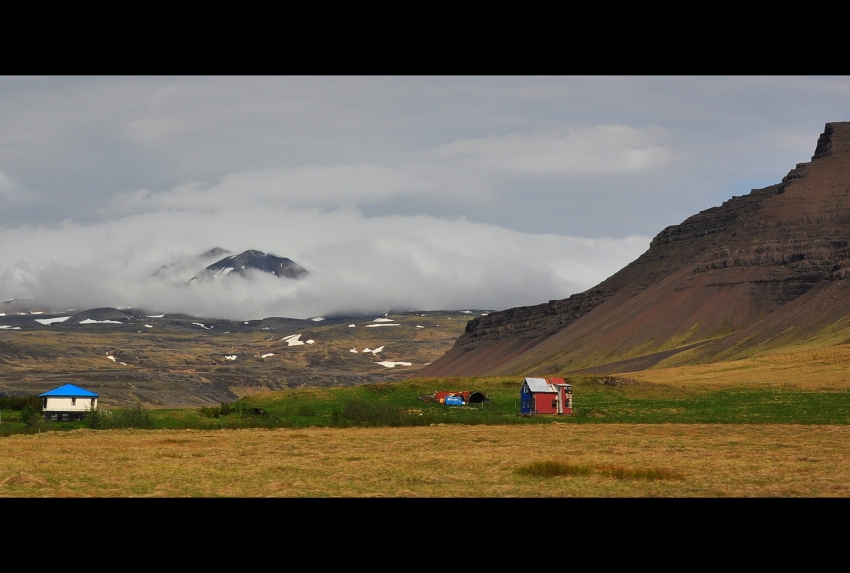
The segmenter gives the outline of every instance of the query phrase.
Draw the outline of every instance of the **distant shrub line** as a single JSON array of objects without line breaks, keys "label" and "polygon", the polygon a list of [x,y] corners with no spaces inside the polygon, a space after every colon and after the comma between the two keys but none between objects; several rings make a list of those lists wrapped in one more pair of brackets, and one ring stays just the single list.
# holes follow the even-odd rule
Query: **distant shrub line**
[{"label": "distant shrub line", "polygon": [[314,404],[291,405],[273,414],[243,402],[223,403],[219,406],[198,408],[198,412],[202,418],[213,419],[208,422],[197,420],[172,420],[168,422],[168,428],[195,429],[283,428],[294,428],[314,426],[327,427],[389,427],[426,426],[439,423],[454,424],[512,424],[518,421],[510,417],[494,415],[476,415],[461,420],[447,412],[435,415],[410,412],[401,406],[357,398],[349,398],[331,410],[329,414],[322,415]]},{"label": "distant shrub line", "polygon": [[127,428],[148,429],[152,429],[155,427],[154,420],[150,412],[137,403],[134,408],[111,411],[98,409],[94,409],[89,412],[84,421],[87,427],[94,429],[123,429]]},{"label": "distant shrub line", "polygon": [[27,406],[39,411],[41,411],[41,399],[37,396],[0,396],[0,409],[6,410],[21,411]]},{"label": "distant shrub line", "polygon": [[348,427],[355,426],[376,427],[391,426],[389,427],[428,426],[434,424],[497,425],[515,424],[521,422],[517,418],[510,416],[487,414],[482,414],[462,419],[452,416],[447,412],[438,414],[428,413],[410,413],[400,406],[355,398],[351,398],[342,403],[342,408],[335,408],[331,413],[329,425],[333,427]]}]

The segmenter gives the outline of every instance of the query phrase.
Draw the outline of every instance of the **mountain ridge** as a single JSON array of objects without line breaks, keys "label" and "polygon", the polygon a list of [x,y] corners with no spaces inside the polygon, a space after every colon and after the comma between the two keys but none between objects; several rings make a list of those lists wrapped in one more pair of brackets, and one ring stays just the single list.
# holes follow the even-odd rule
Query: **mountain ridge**
[{"label": "mountain ridge", "polygon": [[[688,346],[690,360],[705,360],[734,346],[739,353],[745,351],[746,341],[733,338],[722,344],[721,340],[741,330],[756,336],[760,326],[774,328],[783,323],[781,315],[765,319],[793,302],[817,308],[819,296],[835,297],[828,284],[846,279],[850,265],[850,122],[827,123],[810,162],[798,163],[781,182],[726,201],[722,205],[705,210],[660,231],[640,257],[595,287],[561,300],[497,312],[471,320],[451,351],[422,371],[422,375],[511,375],[526,372],[568,372],[590,369],[643,356],[668,353],[673,348]],[[812,312],[809,323],[840,319],[823,309]],[[790,327],[799,329],[807,325],[800,321]]]}]

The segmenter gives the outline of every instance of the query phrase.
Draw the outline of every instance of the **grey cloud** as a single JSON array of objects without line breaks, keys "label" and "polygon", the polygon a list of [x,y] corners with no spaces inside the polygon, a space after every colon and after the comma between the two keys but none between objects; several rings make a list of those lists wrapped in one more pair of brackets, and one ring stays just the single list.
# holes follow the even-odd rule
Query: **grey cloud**
[{"label": "grey cloud", "polygon": [[145,189],[117,193],[103,211],[107,214],[123,214],[147,210],[174,209],[225,209],[244,202],[273,206],[279,205],[333,207],[352,206],[401,194],[408,194],[426,190],[434,185],[416,179],[404,171],[372,165],[343,165],[323,166],[307,165],[294,168],[276,168],[229,174],[212,184],[197,182],[182,185],[171,191],[157,193]]},{"label": "grey cloud", "polygon": [[34,197],[32,193],[21,185],[0,171],[0,207],[9,208],[18,206],[32,201]]},{"label": "grey cloud", "polygon": [[[615,202],[624,208],[608,212],[606,229],[615,228],[622,234],[651,234],[700,209],[746,191],[751,181],[777,181],[797,162],[805,160],[825,122],[844,119],[849,78],[737,77],[305,77],[124,77],[66,78],[0,78],[0,171],[32,192],[33,202],[6,205],[0,212],[0,224],[54,223],[67,217],[87,222],[119,211],[99,211],[116,192],[146,189],[153,195],[195,182],[214,187],[231,174],[269,174],[278,171],[366,166],[411,178],[397,186],[397,192],[351,193],[369,213],[461,216],[518,230],[538,229],[574,235],[598,233],[599,225],[584,225]],[[626,126],[613,148],[600,144],[613,138],[591,137],[605,126]],[[550,214],[565,196],[571,209],[582,205],[583,213],[566,212],[562,219]],[[586,136],[587,147],[557,131],[562,125]],[[326,198],[324,202],[298,204],[351,205],[350,201]],[[553,186],[542,174],[559,178],[560,186]],[[427,151],[436,149],[448,154],[440,159]],[[641,136],[622,145],[625,135]],[[634,170],[652,164],[656,169]]]},{"label": "grey cloud", "polygon": [[601,174],[648,170],[664,166],[672,159],[672,149],[659,141],[665,134],[662,128],[638,129],[623,125],[601,125],[531,134],[510,134],[506,136],[459,140],[430,150],[430,155],[445,160],[458,160],[477,168],[492,172],[506,172],[521,175],[548,175],[559,176]]}]

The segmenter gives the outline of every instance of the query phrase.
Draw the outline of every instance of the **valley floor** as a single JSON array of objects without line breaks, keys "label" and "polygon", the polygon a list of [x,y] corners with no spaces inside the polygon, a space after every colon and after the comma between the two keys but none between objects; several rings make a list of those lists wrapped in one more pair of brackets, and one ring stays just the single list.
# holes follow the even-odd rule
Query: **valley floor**
[{"label": "valley floor", "polygon": [[[308,497],[431,496],[441,497],[576,496],[850,496],[850,425],[563,424],[557,423],[543,425],[501,426],[445,426],[398,428],[334,428],[217,430],[130,430],[54,432],[0,438],[0,496],[154,496],[265,496]],[[583,470],[578,475],[554,477],[522,476],[517,470],[528,463],[553,459]]]}]

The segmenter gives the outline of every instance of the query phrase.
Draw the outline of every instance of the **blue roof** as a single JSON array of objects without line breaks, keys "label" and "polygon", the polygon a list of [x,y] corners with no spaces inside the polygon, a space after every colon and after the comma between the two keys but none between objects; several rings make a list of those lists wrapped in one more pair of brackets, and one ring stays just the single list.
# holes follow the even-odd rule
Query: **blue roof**
[{"label": "blue roof", "polygon": [[99,395],[90,391],[78,387],[72,384],[68,384],[39,395],[39,397],[51,396],[62,397],[99,397]]}]

